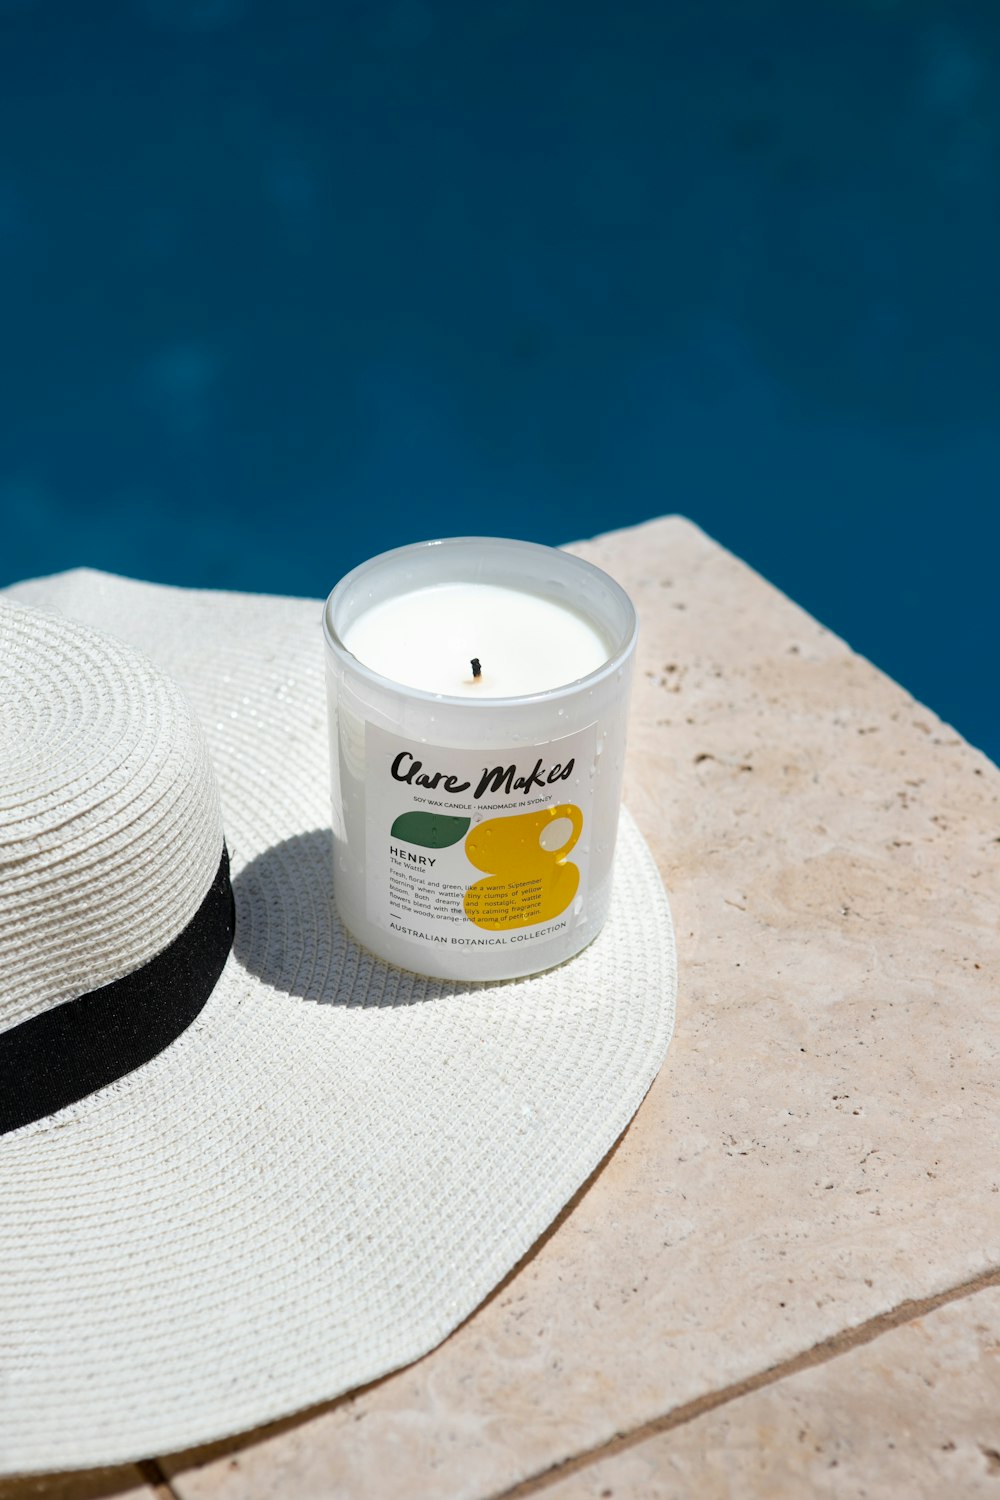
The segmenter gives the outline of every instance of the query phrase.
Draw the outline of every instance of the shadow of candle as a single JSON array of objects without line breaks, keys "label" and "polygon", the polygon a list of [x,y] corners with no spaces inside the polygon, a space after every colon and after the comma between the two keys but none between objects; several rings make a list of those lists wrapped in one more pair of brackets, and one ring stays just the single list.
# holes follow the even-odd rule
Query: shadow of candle
[{"label": "shadow of candle", "polygon": [[278,992],[317,1003],[360,1008],[410,1006],[482,986],[430,979],[384,963],[358,944],[345,929],[336,912],[333,896],[332,834],[329,828],[308,831],[272,845],[242,869],[233,882],[237,914],[234,953],[240,963]]}]

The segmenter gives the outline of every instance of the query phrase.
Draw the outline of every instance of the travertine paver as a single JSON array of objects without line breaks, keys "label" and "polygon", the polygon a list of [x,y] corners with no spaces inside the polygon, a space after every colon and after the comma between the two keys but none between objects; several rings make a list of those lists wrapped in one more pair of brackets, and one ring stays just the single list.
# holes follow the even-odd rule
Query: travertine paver
[{"label": "travertine paver", "polygon": [[944,1291],[1000,1263],[1000,1201],[996,915],[1000,883],[1000,772],[924,708],[687,522],[671,518],[602,539],[579,549],[617,575],[635,596],[644,622],[627,795],[670,888],[678,930],[682,983],[677,1033],[666,1065],[617,1151],[554,1232],[476,1315],[424,1361],[355,1396],[251,1438],[163,1461],[182,1500],[242,1500],[246,1497],[483,1497],[778,1362],[905,1301]]},{"label": "travertine paver", "polygon": [[751,1394],[536,1490],[540,1500],[724,1500],[735,1495],[790,1500],[808,1496],[845,1500],[937,1500],[949,1494],[967,1500],[994,1500],[1000,1488],[1000,1289],[991,1289],[940,1309],[832,1361]]},{"label": "travertine paver", "polygon": [[145,1483],[139,1470],[132,1466],[121,1466],[113,1468],[97,1469],[75,1474],[61,1474],[15,1479],[0,1479],[0,1500],[161,1500],[154,1489]]}]

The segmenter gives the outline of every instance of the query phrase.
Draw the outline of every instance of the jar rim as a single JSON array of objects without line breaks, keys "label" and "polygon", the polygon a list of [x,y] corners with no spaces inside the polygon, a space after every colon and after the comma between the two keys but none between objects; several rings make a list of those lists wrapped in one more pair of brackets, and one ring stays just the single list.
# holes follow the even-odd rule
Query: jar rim
[{"label": "jar rim", "polygon": [[[480,546],[485,548],[498,544],[540,557],[559,558],[559,566],[602,588],[624,614],[625,626],[606,661],[589,673],[558,686],[527,694],[475,698],[476,711],[487,712],[561,700],[594,687],[619,671],[629,659],[638,636],[638,619],[634,603],[624,588],[603,569],[563,549],[517,539],[483,536],[465,536],[430,540],[390,549],[356,566],[340,579],[328,595],[323,608],[323,632],[328,649],[353,673],[381,688],[419,701],[470,708],[469,696],[436,693],[400,682],[369,667],[350,651],[334,626],[332,616],[336,604],[367,575],[409,557],[429,557],[436,549],[447,550]],[[574,602],[579,614],[587,614]]]}]

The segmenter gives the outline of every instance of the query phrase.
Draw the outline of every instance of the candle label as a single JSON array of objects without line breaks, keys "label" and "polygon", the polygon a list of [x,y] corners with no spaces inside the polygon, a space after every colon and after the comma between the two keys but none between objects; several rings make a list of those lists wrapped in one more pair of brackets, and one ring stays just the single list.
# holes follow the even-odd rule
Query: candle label
[{"label": "candle label", "polygon": [[447,748],[412,742],[368,722],[365,729],[367,913],[371,921],[406,938],[436,945],[511,947],[547,937],[571,925],[585,898],[590,851],[590,816],[597,749],[596,725],[538,746],[491,751]]}]

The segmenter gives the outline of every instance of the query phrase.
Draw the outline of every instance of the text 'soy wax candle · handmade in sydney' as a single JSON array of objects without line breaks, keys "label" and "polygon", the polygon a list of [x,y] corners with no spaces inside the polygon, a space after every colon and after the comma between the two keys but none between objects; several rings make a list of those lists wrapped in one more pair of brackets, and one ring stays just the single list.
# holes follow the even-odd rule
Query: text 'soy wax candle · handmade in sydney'
[{"label": "text 'soy wax candle \u00b7 handmade in sydney'", "polygon": [[627,595],[607,574],[573,555],[534,544],[491,538],[458,538],[399,548],[365,563],[340,580],[324,611],[330,717],[335,892],[338,910],[349,931],[381,959],[428,976],[463,980],[496,980],[533,974],[575,955],[598,934],[609,909],[637,616]]}]

